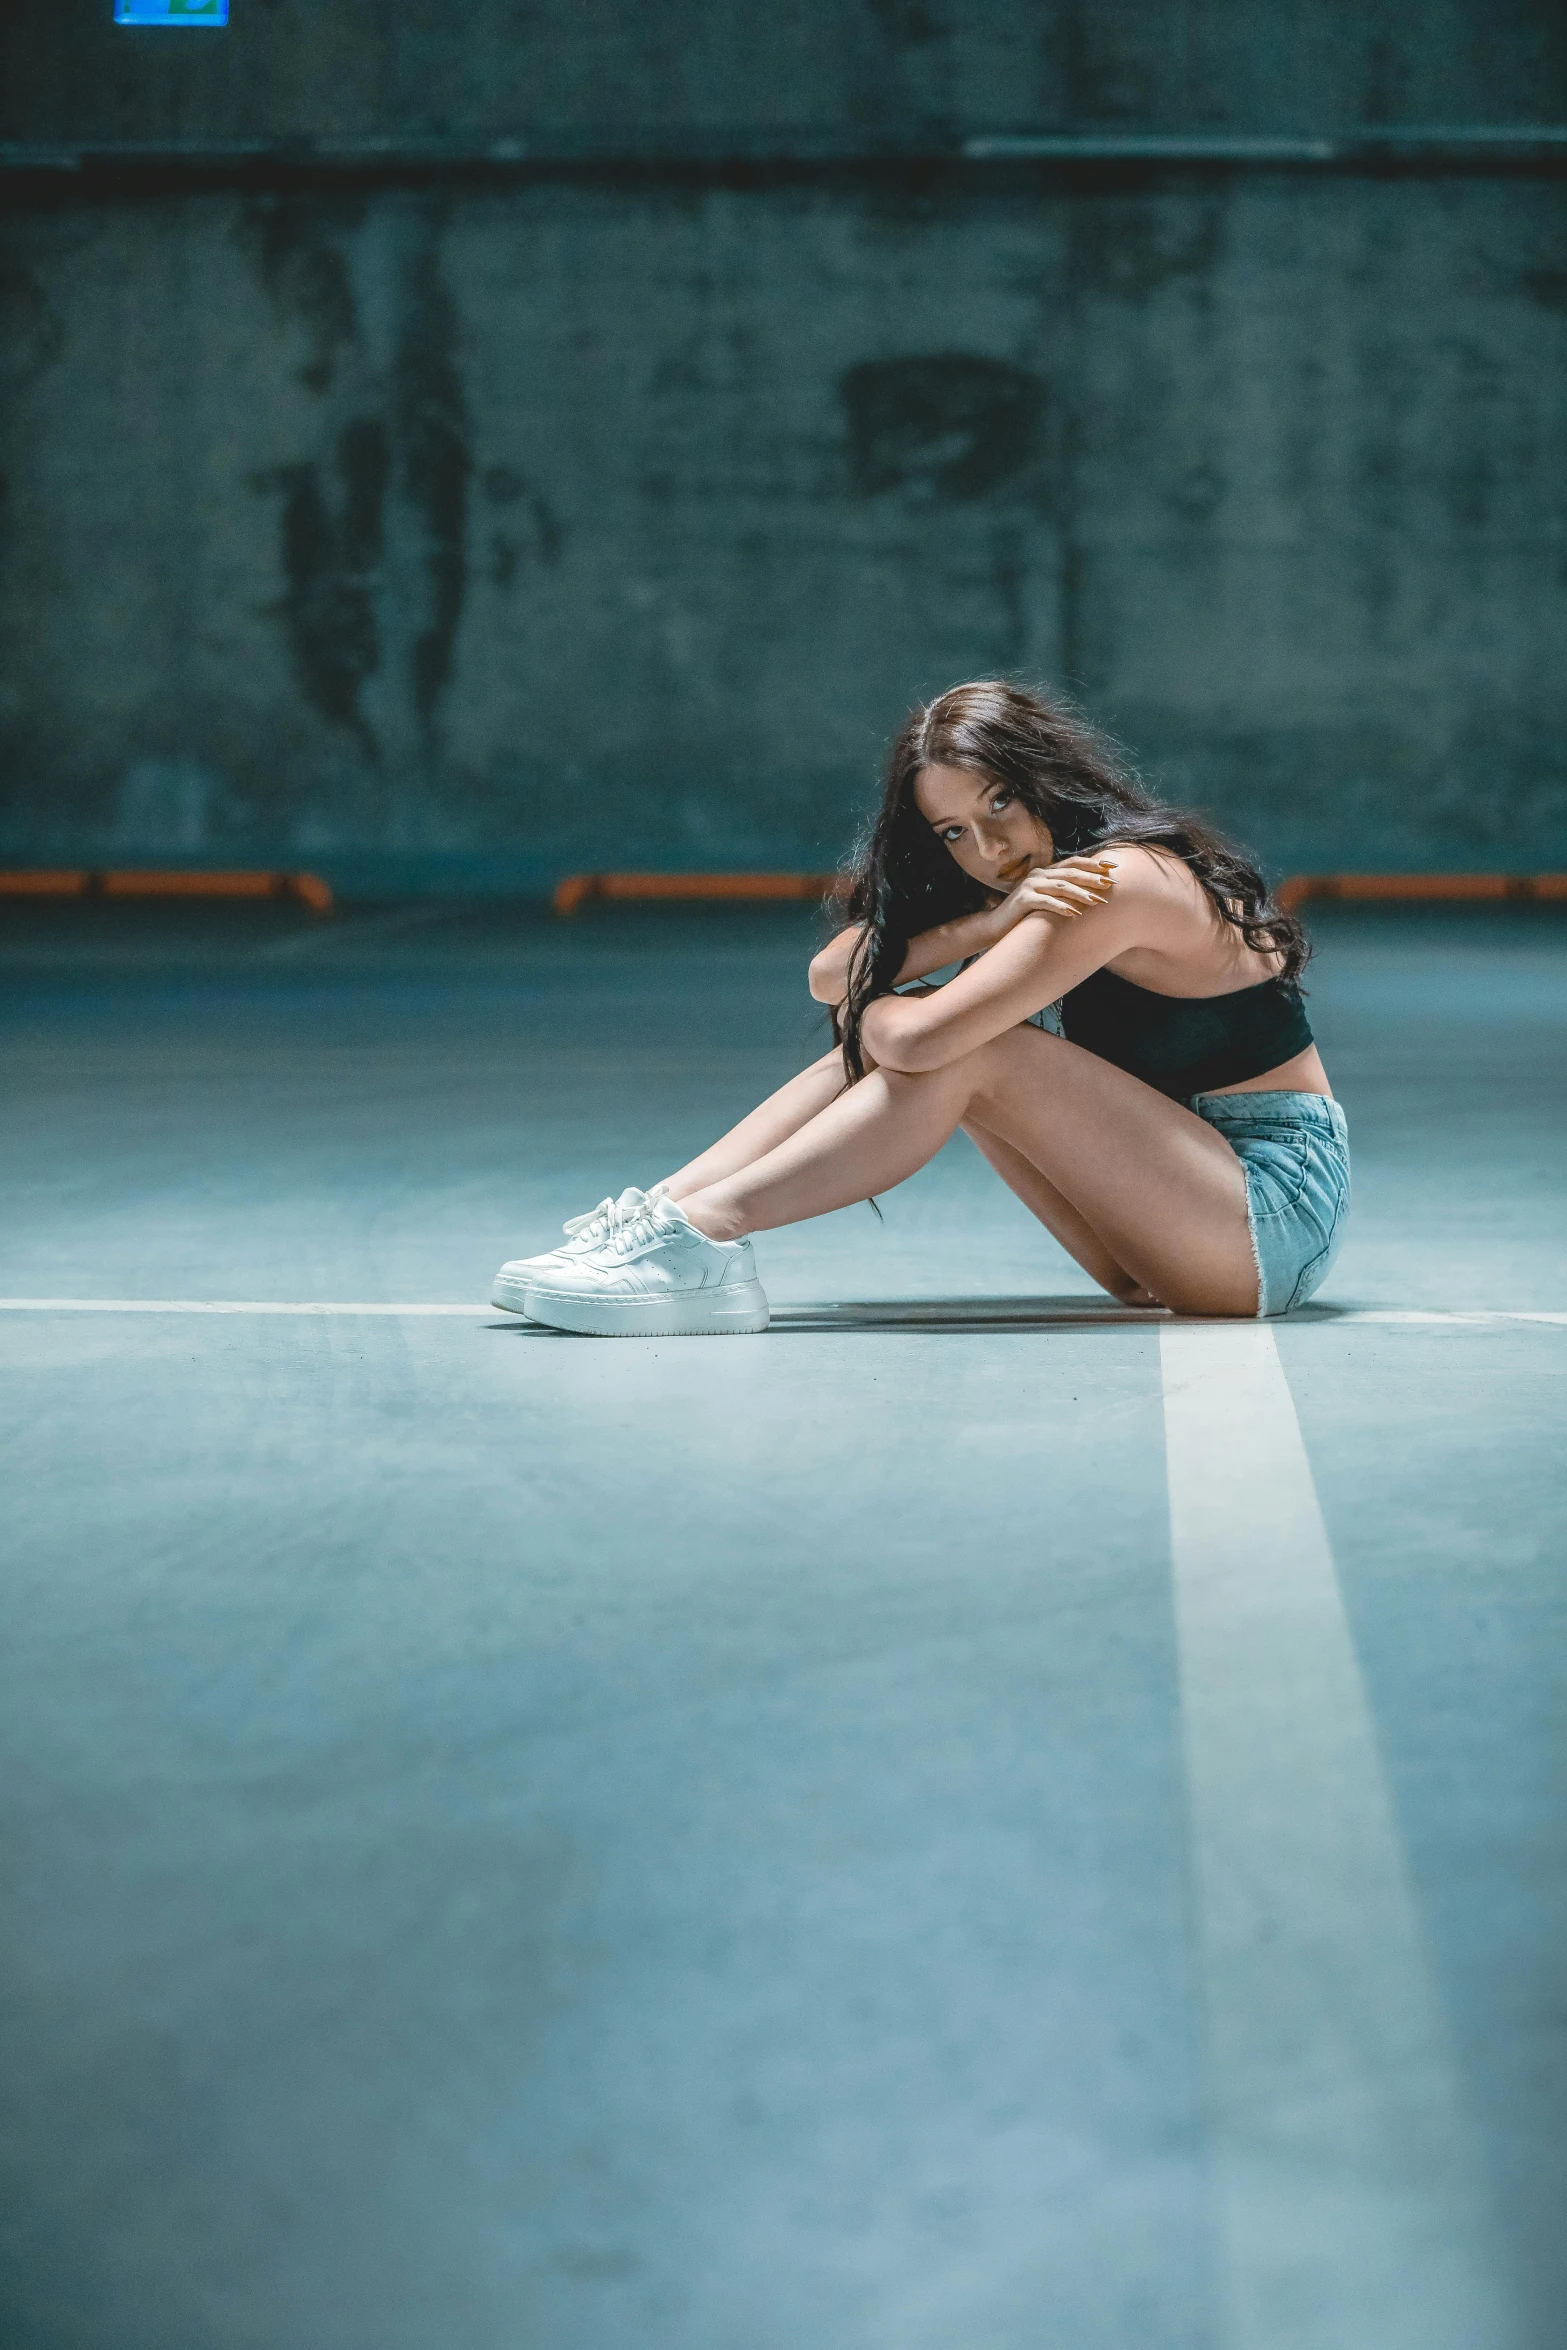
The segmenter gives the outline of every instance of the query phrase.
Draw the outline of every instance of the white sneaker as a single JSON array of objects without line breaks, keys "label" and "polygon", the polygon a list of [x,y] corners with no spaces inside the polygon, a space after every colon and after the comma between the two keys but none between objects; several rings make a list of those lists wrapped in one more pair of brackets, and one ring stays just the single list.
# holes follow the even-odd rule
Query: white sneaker
[{"label": "white sneaker", "polygon": [[646,1193],[636,1186],[629,1186],[617,1200],[606,1198],[595,1209],[567,1221],[562,1228],[568,1239],[563,1246],[528,1259],[510,1261],[502,1265],[493,1283],[490,1302],[498,1308],[526,1316],[525,1292],[529,1281],[549,1273],[601,1243],[617,1228],[619,1221],[650,1200],[663,1197],[665,1188],[661,1182]]},{"label": "white sneaker", "polygon": [[526,1311],[533,1320],[567,1331],[607,1337],[761,1332],[768,1326],[769,1307],[757,1276],[749,1238],[720,1244],[700,1233],[679,1205],[663,1197],[649,1198],[625,1216],[617,1214],[611,1235],[591,1249],[569,1258],[562,1252],[554,1267],[527,1282]]}]

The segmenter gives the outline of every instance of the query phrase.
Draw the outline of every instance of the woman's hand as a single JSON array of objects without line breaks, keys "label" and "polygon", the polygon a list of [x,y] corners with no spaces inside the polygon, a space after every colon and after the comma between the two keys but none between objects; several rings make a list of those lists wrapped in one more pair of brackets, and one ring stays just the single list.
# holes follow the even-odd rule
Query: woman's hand
[{"label": "woman's hand", "polygon": [[[1006,895],[997,894],[987,910],[957,917],[913,939],[896,985],[921,978],[933,970],[985,953],[1030,914],[1047,914],[1061,921],[1073,919],[1109,898],[1114,885],[1115,861],[1109,854],[1075,856],[1032,869]],[[810,992],[816,1000],[836,1007],[846,1001],[851,958],[862,934],[859,925],[844,929],[813,958],[809,974]]]},{"label": "woman's hand", "polygon": [[1004,936],[1028,915],[1045,914],[1064,920],[1072,920],[1106,901],[1114,887],[1114,862],[1107,856],[1081,855],[1058,860],[1051,865],[1032,868],[992,909],[986,918],[993,931],[993,942]]}]

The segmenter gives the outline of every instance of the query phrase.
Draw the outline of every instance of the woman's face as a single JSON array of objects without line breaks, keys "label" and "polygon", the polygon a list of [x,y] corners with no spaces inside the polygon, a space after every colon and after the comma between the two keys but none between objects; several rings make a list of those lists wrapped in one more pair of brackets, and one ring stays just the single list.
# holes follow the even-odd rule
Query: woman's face
[{"label": "woman's face", "polygon": [[1049,828],[1003,785],[970,770],[934,765],[920,770],[914,789],[915,802],[936,836],[966,873],[992,891],[1007,893],[1032,867],[1051,865],[1056,854]]}]

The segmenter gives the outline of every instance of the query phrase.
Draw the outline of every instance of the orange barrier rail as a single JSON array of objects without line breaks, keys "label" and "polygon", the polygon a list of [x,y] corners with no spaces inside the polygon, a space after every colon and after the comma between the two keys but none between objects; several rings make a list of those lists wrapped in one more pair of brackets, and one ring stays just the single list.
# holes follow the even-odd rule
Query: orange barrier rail
[{"label": "orange barrier rail", "polygon": [[321,915],[332,911],[335,899],[328,883],[311,873],[245,870],[221,871],[115,869],[117,870],[0,870],[0,896],[76,896],[118,898],[180,897],[229,898],[295,898]]},{"label": "orange barrier rail", "polygon": [[839,876],[776,872],[752,874],[685,874],[629,873],[579,874],[562,879],[553,893],[554,911],[561,915],[572,915],[585,903],[596,900],[737,901],[820,900],[840,890]]},{"label": "orange barrier rail", "polygon": [[[105,897],[295,898],[322,915],[333,911],[334,895],[326,881],[308,872],[115,869],[0,869],[0,896]],[[843,875],[780,872],[731,874],[615,872],[566,876],[552,892],[555,913],[569,916],[589,901],[819,901],[845,894]],[[1312,899],[1407,901],[1567,901],[1567,874],[1342,874],[1293,875],[1280,885],[1277,901],[1288,910]]]},{"label": "orange barrier rail", "polygon": [[1514,875],[1492,874],[1356,874],[1295,875],[1282,883],[1277,894],[1280,906],[1288,910],[1312,899],[1407,901],[1508,900],[1567,900],[1567,874],[1553,873]]},{"label": "orange barrier rail", "polygon": [[[737,901],[826,899],[844,892],[843,876],[795,873],[719,874],[609,873],[572,875],[559,882],[552,896],[555,912],[571,916],[584,904],[595,900]],[[1370,900],[1567,900],[1567,874],[1345,874],[1292,875],[1279,886],[1278,903],[1289,910],[1311,899]]]}]

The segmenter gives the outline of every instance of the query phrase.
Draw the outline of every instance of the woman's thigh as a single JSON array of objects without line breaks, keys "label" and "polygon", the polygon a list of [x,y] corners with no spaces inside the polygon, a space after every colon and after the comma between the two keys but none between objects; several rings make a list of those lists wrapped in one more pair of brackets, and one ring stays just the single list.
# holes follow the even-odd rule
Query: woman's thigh
[{"label": "woman's thigh", "polygon": [[988,1130],[976,1117],[965,1119],[964,1130],[998,1175],[1081,1267],[1108,1292],[1123,1299],[1139,1292],[1139,1287],[1116,1261],[1087,1221],[1050,1180],[1019,1150]]},{"label": "woman's thigh", "polygon": [[978,1051],[968,1113],[1030,1161],[1099,1239],[1112,1261],[1153,1294],[1181,1312],[1254,1315],[1259,1299],[1243,1169],[1227,1141],[1193,1112],[1063,1038],[1023,1026],[1009,1031]]}]

